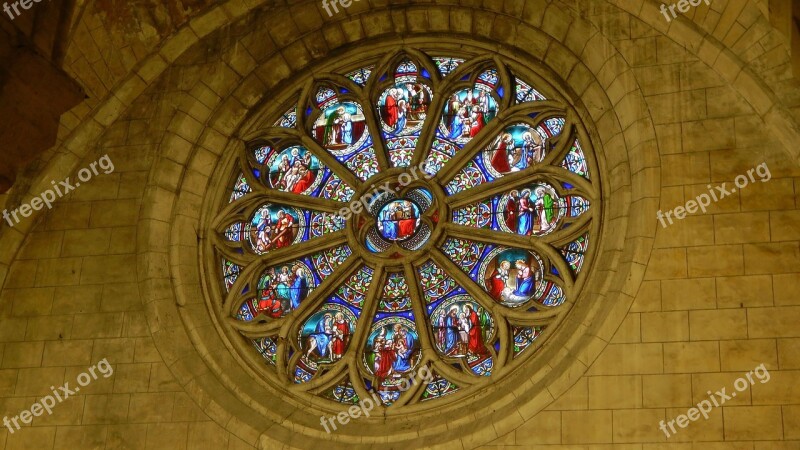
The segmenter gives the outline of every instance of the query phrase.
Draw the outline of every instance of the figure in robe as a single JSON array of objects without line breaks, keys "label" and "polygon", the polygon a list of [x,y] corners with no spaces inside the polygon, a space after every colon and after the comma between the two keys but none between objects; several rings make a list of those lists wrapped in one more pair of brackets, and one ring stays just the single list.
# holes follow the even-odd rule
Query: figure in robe
[{"label": "figure in robe", "polygon": [[489,101],[489,97],[485,91],[481,91],[478,98],[477,102],[477,106],[481,113],[483,122],[484,120],[484,124],[489,121],[488,115],[490,112]]},{"label": "figure in robe", "polygon": [[316,178],[316,174],[311,169],[304,168],[300,177],[291,189],[290,192],[300,194],[306,191],[313,183]]},{"label": "figure in robe", "polygon": [[540,227],[540,232],[546,232],[552,227],[555,214],[554,207],[554,199],[545,189],[540,187],[536,191],[537,199],[535,203],[535,207],[539,215]]},{"label": "figure in robe", "polygon": [[260,219],[256,228],[256,250],[261,253],[267,252],[270,248],[272,244],[271,234],[272,228],[272,224],[270,215],[268,211],[264,211]]},{"label": "figure in robe", "polygon": [[302,167],[299,162],[292,166],[289,170],[286,175],[284,179],[284,190],[288,192],[292,192],[296,183],[300,180],[301,176],[300,172]]},{"label": "figure in robe", "polygon": [[349,324],[346,321],[343,313],[340,312],[335,315],[335,322],[333,326],[333,338],[331,343],[332,355],[332,360],[337,360],[341,358],[345,351],[349,340],[350,330]]},{"label": "figure in robe", "polygon": [[519,194],[517,190],[511,191],[504,211],[505,217],[505,223],[509,230],[513,231],[517,230],[518,216],[518,208]]},{"label": "figure in robe", "polygon": [[399,134],[406,128],[408,111],[408,106],[405,100],[401,99],[397,104],[397,122],[394,131],[395,134]]},{"label": "figure in robe", "polygon": [[289,268],[284,266],[281,272],[277,276],[277,284],[275,290],[279,298],[286,300],[290,299],[291,274],[289,272]]},{"label": "figure in robe", "polygon": [[530,190],[523,190],[519,202],[519,207],[518,220],[517,233],[521,235],[529,235],[532,231],[534,219],[534,209],[531,204],[530,195]]},{"label": "figure in robe", "polygon": [[534,278],[533,273],[529,265],[523,260],[518,260],[515,265],[517,270],[517,275],[516,279],[517,285],[516,289],[513,291],[513,295],[519,297],[529,298],[533,292],[534,282]]},{"label": "figure in robe", "polygon": [[458,311],[458,306],[453,306],[450,310],[449,314],[445,317],[444,327],[445,331],[444,353],[447,355],[451,355],[457,350],[457,346],[459,341],[458,336],[458,319],[457,315]]},{"label": "figure in robe", "polygon": [[396,96],[396,88],[391,88],[387,96],[385,101],[386,105],[386,124],[390,127],[394,127],[397,122],[398,118],[398,104]]},{"label": "figure in robe", "polygon": [[311,154],[307,153],[304,158],[297,163],[299,166],[299,177],[290,191],[291,192],[299,194],[305,192],[312,185],[316,178],[316,174],[314,170],[311,169]]},{"label": "figure in robe", "polygon": [[295,265],[294,270],[294,279],[291,286],[290,295],[291,307],[293,310],[299,308],[301,302],[305,299],[308,294],[308,283],[301,267]]},{"label": "figure in robe", "polygon": [[452,130],[452,126],[454,119],[461,107],[461,105],[457,95],[455,93],[448,102],[447,111],[446,117],[448,117],[448,122]]},{"label": "figure in robe", "polygon": [[340,142],[340,138],[339,134],[341,127],[341,119],[345,112],[345,108],[342,105],[329,115],[326,122],[323,140],[324,145],[331,146],[335,145]]},{"label": "figure in robe", "polygon": [[298,163],[303,164],[305,160],[303,156],[302,158],[299,153],[299,149],[297,148],[293,148],[291,152],[292,157],[291,158],[290,162],[290,166],[296,166]]},{"label": "figure in robe", "polygon": [[459,331],[459,348],[457,353],[461,355],[467,354],[467,350],[469,341],[469,335],[470,325],[466,315],[464,312],[463,312],[458,315]]},{"label": "figure in robe", "polygon": [[533,163],[537,163],[541,162],[544,156],[543,152],[543,148],[541,145],[537,145],[534,140],[531,132],[527,132],[523,134],[523,148],[528,157],[528,166],[532,165]]},{"label": "figure in robe", "polygon": [[473,100],[474,107],[471,115],[471,119],[470,137],[476,137],[486,124],[485,114],[488,110],[488,100],[485,95],[485,92],[481,91],[479,99]]},{"label": "figure in robe", "polygon": [[527,147],[523,144],[518,150],[513,159],[512,166],[511,170],[515,172],[520,171],[525,169],[529,166],[530,156]]},{"label": "figure in robe", "polygon": [[342,118],[341,130],[342,142],[343,143],[349,146],[353,143],[353,124],[352,117],[349,113],[345,113]]},{"label": "figure in robe", "polygon": [[281,210],[278,213],[278,219],[275,234],[276,237],[274,241],[275,248],[279,248],[288,247],[292,242],[294,240],[293,231],[294,218],[290,215]]},{"label": "figure in robe", "polygon": [[483,341],[483,333],[482,331],[479,317],[477,313],[469,303],[465,305],[466,318],[469,324],[469,332],[468,351],[474,355],[483,356],[489,353]]},{"label": "figure in robe", "polygon": [[416,111],[419,107],[419,98],[417,94],[416,87],[413,83],[407,83],[406,88],[410,104],[411,111]]},{"label": "figure in robe", "polygon": [[383,236],[390,240],[396,240],[398,237],[398,225],[393,216],[394,214],[394,208],[388,208],[384,210],[381,220],[383,228]]},{"label": "figure in robe", "polygon": [[397,356],[392,342],[387,342],[384,336],[385,334],[385,330],[381,330],[381,336],[376,337],[373,346],[373,351],[375,354],[375,376],[381,380],[389,377],[393,372],[393,366]]},{"label": "figure in robe", "polygon": [[507,142],[511,135],[509,134],[504,134],[501,138],[499,143],[491,159],[491,166],[498,172],[502,174],[510,172],[509,157],[507,149]]},{"label": "figure in robe", "polygon": [[291,169],[291,164],[288,155],[283,154],[281,158],[277,168],[277,178],[273,185],[278,188],[282,188],[284,190],[289,190],[286,186],[285,179]]},{"label": "figure in robe", "polygon": [[444,349],[445,337],[445,315],[441,315],[437,323],[438,330],[437,331],[437,338],[438,336],[437,342],[439,342]]},{"label": "figure in robe", "polygon": [[[272,285],[261,291],[261,295],[258,304],[258,311],[273,317],[276,309],[280,317],[280,301],[276,295],[276,286]],[[273,269],[270,273],[270,279],[274,281],[276,277]]]},{"label": "figure in robe", "polygon": [[399,219],[397,223],[398,228],[397,237],[400,239],[406,238],[414,233],[416,226],[417,218],[415,217],[413,208],[409,202],[406,202],[401,210]]},{"label": "figure in robe", "polygon": [[423,113],[427,111],[427,105],[428,103],[423,85],[419,84],[417,87],[417,92],[416,96],[418,100],[417,101],[419,106],[419,110]]},{"label": "figure in robe", "polygon": [[450,132],[448,138],[453,140],[460,139],[464,133],[464,124],[466,117],[466,109],[462,106],[454,115],[451,123]]},{"label": "figure in robe", "polygon": [[273,318],[277,318],[281,317],[282,313],[281,305],[279,300],[275,296],[274,290],[267,293],[265,290],[265,295],[260,298],[258,305],[258,311],[262,312],[268,316]]},{"label": "figure in robe", "polygon": [[413,338],[407,335],[407,331],[398,324],[394,325],[394,331],[393,338],[397,357],[393,365],[394,372],[399,373],[405,372],[411,369],[411,357],[413,350]]},{"label": "figure in robe", "polygon": [[489,281],[488,286],[490,290],[490,295],[496,300],[501,300],[501,296],[504,289],[506,288],[509,277],[510,261],[502,261],[499,267],[496,268],[491,275]]},{"label": "figure in robe", "polygon": [[309,338],[309,348],[305,355],[307,359],[315,349],[316,349],[321,358],[325,358],[329,355],[331,348],[331,336],[333,332],[333,317],[330,313],[326,313],[318,323],[315,329],[315,333],[311,334]]}]

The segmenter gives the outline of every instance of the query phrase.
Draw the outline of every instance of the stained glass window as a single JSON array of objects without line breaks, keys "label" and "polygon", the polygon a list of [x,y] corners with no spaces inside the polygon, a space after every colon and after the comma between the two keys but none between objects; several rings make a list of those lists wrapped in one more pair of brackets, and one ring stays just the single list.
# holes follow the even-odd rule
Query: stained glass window
[{"label": "stained glass window", "polygon": [[340,70],[336,76],[313,76],[301,90],[307,97],[277,108],[261,133],[242,148],[211,231],[222,302],[217,306],[226,324],[261,362],[265,379],[294,386],[294,391],[349,405],[371,395],[390,408],[457,399],[506,374],[535,355],[574,304],[591,263],[601,206],[596,164],[588,135],[569,101],[527,69],[491,56],[431,55],[414,51]]}]

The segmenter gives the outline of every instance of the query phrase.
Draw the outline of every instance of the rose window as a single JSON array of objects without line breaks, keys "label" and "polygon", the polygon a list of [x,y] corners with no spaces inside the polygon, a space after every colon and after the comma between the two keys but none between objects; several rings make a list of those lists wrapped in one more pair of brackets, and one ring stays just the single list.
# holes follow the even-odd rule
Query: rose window
[{"label": "rose window", "polygon": [[[410,50],[335,72],[314,74],[276,118],[271,116],[238,153],[227,196],[212,220],[211,234],[223,303],[215,306],[224,326],[234,331],[241,351],[269,384],[282,385],[295,392],[349,405],[375,393],[387,408],[406,408],[421,402],[460,398],[534,359],[577,299],[590,262],[601,211],[598,171],[581,118],[551,83],[531,70],[493,56],[439,55]],[[432,377],[406,385],[424,366]]]}]

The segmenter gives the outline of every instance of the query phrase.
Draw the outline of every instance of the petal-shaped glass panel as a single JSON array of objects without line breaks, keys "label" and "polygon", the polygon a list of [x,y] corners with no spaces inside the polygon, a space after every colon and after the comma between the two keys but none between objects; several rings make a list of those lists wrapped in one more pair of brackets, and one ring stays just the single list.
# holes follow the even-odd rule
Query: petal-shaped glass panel
[{"label": "petal-shaped glass panel", "polygon": [[[489,229],[526,236],[544,236],[556,230],[560,221],[566,218],[575,218],[586,212],[590,206],[588,200],[576,195],[560,197],[554,188],[546,183],[534,183],[519,189],[515,189],[486,201],[471,204],[453,211],[453,222],[460,225]],[[487,210],[491,211],[487,218]]]},{"label": "petal-shaped glass panel", "polygon": [[414,315],[411,311],[390,313],[378,313],[374,320],[368,337],[364,354],[363,363],[368,372],[376,379],[378,392],[385,404],[389,404],[398,398],[403,390],[401,386],[408,383],[409,374],[418,366],[421,356],[421,348]]},{"label": "petal-shaped glass panel", "polygon": [[298,349],[302,352],[295,369],[295,383],[301,383],[308,382],[318,371],[321,364],[334,364],[341,360],[349,345],[356,326],[357,319],[360,314],[360,309],[353,307],[334,294],[303,323],[297,338]]},{"label": "petal-shaped glass panel", "polygon": [[320,163],[319,159],[307,149],[301,146],[291,146],[280,149],[267,146],[256,149],[256,161],[262,165],[255,172],[257,176],[261,175],[265,185],[273,189],[295,194],[308,195],[316,197],[320,195],[322,183],[330,178],[331,174],[330,169]]},{"label": "petal-shaped glass panel", "polygon": [[[539,126],[534,127],[525,123],[521,123],[505,128],[501,134],[475,158],[456,175],[446,188],[449,193],[459,192],[503,177],[517,172],[524,171],[542,162],[555,145],[552,140],[558,137],[563,125],[563,119],[559,118],[549,119]],[[481,176],[474,174],[476,170],[481,172]]]},{"label": "petal-shaped glass panel", "polygon": [[497,247],[488,252],[479,267],[476,278],[478,282],[490,295],[494,300],[508,307],[518,307],[533,299],[539,299],[544,295],[547,284],[544,279],[545,269],[545,264],[541,257],[534,252],[503,247]]},{"label": "petal-shaped glass panel", "polygon": [[490,348],[496,332],[494,320],[489,312],[467,295],[457,295],[438,301],[432,305],[433,309],[430,316],[435,349],[443,356],[450,358],[465,358],[469,368],[475,368],[491,358]]},{"label": "petal-shaped glass panel", "polygon": [[[344,228],[344,221],[340,216],[268,203],[263,205],[253,213],[249,222],[239,225],[233,230],[226,231],[226,236],[230,240],[246,239],[249,244],[249,248],[255,253],[260,255],[320,236],[326,232],[338,231]],[[233,235],[237,239],[230,239]]]}]

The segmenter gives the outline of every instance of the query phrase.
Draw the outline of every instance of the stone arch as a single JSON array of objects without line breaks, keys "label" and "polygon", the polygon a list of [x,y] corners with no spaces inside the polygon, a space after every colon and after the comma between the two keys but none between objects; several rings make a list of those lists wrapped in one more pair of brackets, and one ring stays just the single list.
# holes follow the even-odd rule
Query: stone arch
[{"label": "stone arch", "polygon": [[[214,419],[229,423],[229,429],[244,438],[257,436],[264,446],[273,439],[288,444],[282,437],[297,431],[313,439],[324,437],[314,423],[301,419],[295,409],[272,411],[272,421],[279,422],[290,416],[296,421],[264,430],[224,411],[219,402],[242,402],[229,396],[211,397],[205,391],[231,390],[234,385],[245,385],[247,377],[228,369],[222,388],[218,379],[223,367],[230,368],[236,365],[226,353],[217,363],[208,361],[207,356],[225,347],[203,340],[210,338],[209,333],[195,333],[190,330],[207,330],[209,317],[198,302],[200,287],[193,272],[182,275],[196,260],[194,225],[199,218],[198,199],[205,192],[180,190],[179,194],[173,194],[177,184],[158,174],[168,172],[172,163],[163,158],[154,169],[151,180],[162,180],[149,186],[146,205],[161,205],[144,212],[140,230],[149,237],[147,246],[140,248],[140,263],[146,274],[141,286],[153,301],[149,318],[160,326],[154,330],[159,347],[200,348],[199,355],[179,356],[179,352],[166,349],[165,354],[174,355],[173,370],[207,410],[220,413]],[[598,139],[603,143],[611,192],[624,200],[633,199],[630,211],[615,210],[609,226],[618,228],[620,241],[612,244],[603,267],[598,268],[598,277],[609,280],[616,274],[611,269],[618,259],[628,258],[634,276],[624,277],[621,271],[610,290],[600,284],[590,293],[601,298],[611,296],[626,299],[615,303],[614,315],[624,314],[641,279],[649,252],[646,236],[652,237],[656,219],[647,220],[645,215],[658,201],[658,160],[650,153],[655,152],[654,137],[643,101],[635,90],[621,95],[615,107],[604,93],[624,69],[620,58],[601,59],[610,46],[598,39],[580,48],[582,52],[598,54],[596,71],[604,73],[604,82],[592,78],[593,70],[582,66],[583,74],[574,76],[591,118],[597,123]],[[595,329],[580,316],[574,316],[570,325],[577,331],[566,339],[562,352],[566,362],[560,367],[546,367],[542,373],[554,374],[556,379],[534,397],[518,404],[516,399],[531,395],[532,380],[505,394],[491,409],[498,413],[491,418],[492,426],[475,433],[484,433],[483,442],[512,429],[570,386],[586,369],[619,324],[612,321],[603,329]],[[221,150],[207,147],[207,135],[185,145],[193,146],[193,154],[187,159],[185,175],[203,179]],[[529,38],[547,42],[542,48],[556,50],[538,55],[546,64],[562,57],[569,61],[560,65],[565,77],[571,74],[579,59],[554,39],[531,28],[527,31]],[[209,122],[224,123],[233,128],[245,117],[249,105],[237,100],[222,106]],[[432,425],[427,429],[408,434],[409,444],[420,438],[430,445],[432,435],[445,435],[440,441],[443,445],[460,434],[442,425]],[[628,217],[636,217],[634,247],[625,247],[621,241],[628,226]],[[172,312],[175,305],[166,273],[177,274],[179,312]],[[349,432],[336,438],[341,445],[374,441]],[[623,133],[627,130],[638,151],[648,156],[629,161],[630,146]],[[180,117],[170,129],[181,130],[195,121],[189,117]],[[244,76],[241,86],[260,85],[255,75]],[[269,60],[269,68],[278,72],[293,71]],[[597,312],[603,302],[598,300],[589,311],[582,312],[588,317]],[[163,142],[186,141],[179,134]],[[171,238],[169,250],[164,248],[163,240],[167,235]],[[189,330],[186,340],[178,337],[185,328]],[[240,95],[252,104],[259,98]],[[465,438],[461,438],[463,445],[478,444]],[[465,426],[471,425],[470,419],[458,419]],[[370,432],[362,428],[352,428],[353,432]],[[227,148],[239,145],[235,140],[227,144]],[[199,187],[202,181],[191,185]]]},{"label": "stone arch", "polygon": [[[703,31],[698,24],[682,16],[669,22],[665,21],[659,10],[661,2],[654,0],[644,1],[638,9],[631,3],[620,0],[606,0],[611,4],[620,9],[643,21],[654,29],[662,31],[666,35],[712,69],[741,95],[763,121],[767,128],[778,137],[783,144],[783,149],[796,161],[800,161],[800,151],[795,144],[800,140],[800,126],[793,118],[792,114],[762,77],[744,62],[742,52],[729,48],[708,32]],[[729,3],[725,8],[734,9],[737,5]]]},{"label": "stone arch", "polygon": [[[504,42],[507,48],[522,49],[565,79],[596,129],[595,138],[602,146],[608,193],[619,199],[609,205],[608,227],[616,232],[607,241],[607,252],[595,274],[596,283],[586,294],[597,297],[590,310],[571,317],[572,334],[563,342],[563,365],[543,368],[538,379],[525,381],[517,389],[500,392],[487,426],[466,437],[441,424],[423,431],[442,434],[442,444],[459,438],[464,446],[473,446],[505,433],[529,418],[564,391],[580,376],[608,341],[631,302],[643,275],[655,227],[655,219],[650,212],[659,201],[658,164],[655,137],[642,96],[635,88],[629,91],[620,80],[630,79],[630,69],[600,33],[573,35],[568,24],[575,18],[555,4],[525,15],[525,21],[511,19],[519,6],[502,3],[499,14],[489,10],[436,7],[423,12],[410,6],[347,11],[351,15],[309,28],[309,35],[331,35],[330,50],[357,46],[375,36],[391,37],[390,25],[395,24],[409,36],[430,36],[426,29],[449,32],[468,40],[471,31],[475,42]],[[190,293],[200,293],[194,270],[197,236],[194,227],[208,180],[221,153],[237,142],[229,140],[264,93],[281,87],[267,84],[257,73],[263,69],[288,77],[305,69],[303,58],[296,60],[277,55],[258,64],[242,61],[220,65],[240,75],[219,89],[233,92],[208,111],[191,103],[174,115],[160,144],[160,156],[152,171],[139,224],[139,282],[146,299],[149,323],[161,353],[176,377],[212,418],[246,441],[268,447],[273,439],[289,447],[293,432],[303,431],[324,440],[318,429],[292,421],[295,409],[278,409],[271,418],[276,424],[266,429],[257,417],[242,413],[249,407],[219,382],[220,374],[237,363],[227,356],[216,362],[207,357],[221,346],[196,346],[213,337],[207,313]],[[252,10],[236,9],[230,1],[193,20],[140,66],[69,140],[45,173],[54,178],[74,170],[108,126],[112,125],[152,82],[192,63],[191,59],[203,54],[204,46],[227,31],[219,26],[236,18],[245,19]],[[333,30],[354,27],[357,21],[365,33],[351,43],[338,40]],[[420,431],[395,436],[410,443],[430,442],[430,436]],[[13,248],[25,237],[16,231],[3,234],[3,248]],[[339,446],[364,442],[356,435],[338,437]],[[533,386],[548,372],[554,376],[545,389]],[[454,421],[460,430],[474,424],[471,416]],[[230,375],[231,381],[246,387],[247,378],[238,373]],[[612,316],[607,321],[587,319],[598,312]],[[36,192],[45,184],[43,176],[28,192]],[[286,42],[282,50],[294,49],[298,42]],[[515,33],[506,33],[504,26],[514,27]],[[447,15],[447,26],[436,19]]]}]

